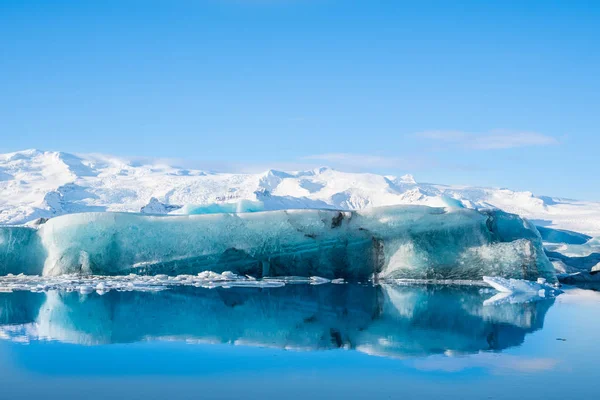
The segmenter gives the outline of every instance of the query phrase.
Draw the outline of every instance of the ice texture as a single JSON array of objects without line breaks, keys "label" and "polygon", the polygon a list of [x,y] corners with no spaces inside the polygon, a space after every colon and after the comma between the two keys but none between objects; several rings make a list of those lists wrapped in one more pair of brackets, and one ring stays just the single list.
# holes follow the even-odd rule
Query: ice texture
[{"label": "ice texture", "polygon": [[265,211],[265,206],[263,201],[240,200],[235,202],[219,203],[214,203],[203,205],[186,205],[172,213],[172,214],[185,215],[218,214],[219,213],[233,213],[254,212]]},{"label": "ice texture", "polygon": [[552,265],[543,252],[541,238],[533,225],[517,216],[496,210],[447,209],[422,206],[392,206],[349,212],[326,210],[287,210],[233,214],[228,213],[196,215],[161,216],[127,213],[81,213],[54,218],[37,228],[2,228],[0,247],[0,274],[23,272],[42,275],[81,274],[111,275],[131,273],[153,275],[195,274],[207,270],[220,273],[226,271],[255,277],[276,276],[319,276],[329,279],[365,280],[370,278],[451,279],[480,279],[485,275],[513,278],[535,279],[541,276],[552,282],[556,279]]},{"label": "ice texture", "polygon": [[44,263],[46,252],[43,247],[39,233],[36,229],[29,227],[4,227],[0,226],[0,275],[11,274],[18,274],[22,273],[27,274],[39,274]]}]

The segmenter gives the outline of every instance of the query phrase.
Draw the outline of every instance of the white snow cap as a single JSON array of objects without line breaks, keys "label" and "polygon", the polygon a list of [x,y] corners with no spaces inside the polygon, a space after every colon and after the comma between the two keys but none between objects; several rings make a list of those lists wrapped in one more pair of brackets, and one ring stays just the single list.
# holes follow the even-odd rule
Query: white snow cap
[{"label": "white snow cap", "polygon": [[347,173],[324,167],[306,171],[287,172],[270,170],[257,174],[211,173],[169,165],[163,161],[158,162],[131,160],[108,155],[74,154],[29,149],[0,155],[0,224],[21,224],[40,218],[50,218],[58,215],[94,211],[118,211],[160,213],[169,213],[183,206],[217,206],[224,210],[247,209],[233,205],[240,202],[261,202],[260,210],[311,208],[345,209],[349,210],[380,206],[407,204],[447,207],[452,204],[473,208],[497,208],[542,222],[546,225],[600,236],[600,203],[537,196],[529,192],[517,192],[512,190],[419,183],[409,174],[398,177],[366,173]]}]

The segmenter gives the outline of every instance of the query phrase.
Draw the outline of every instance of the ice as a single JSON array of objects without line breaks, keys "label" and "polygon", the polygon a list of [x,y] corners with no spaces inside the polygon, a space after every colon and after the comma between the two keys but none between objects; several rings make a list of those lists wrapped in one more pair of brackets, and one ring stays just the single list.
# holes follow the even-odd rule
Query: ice
[{"label": "ice", "polygon": [[153,292],[165,290],[177,287],[194,287],[211,288],[224,287],[228,288],[235,287],[253,287],[257,288],[280,287],[288,283],[305,283],[318,284],[329,283],[327,279],[319,277],[304,278],[301,281],[293,277],[283,277],[258,280],[252,277],[240,276],[228,271],[219,274],[211,271],[205,271],[196,275],[181,275],[168,277],[164,275],[157,275],[153,276],[132,274],[111,276],[101,275],[92,275],[84,276],[77,274],[70,274],[55,276],[23,275],[14,275],[0,276],[0,292],[11,292],[20,291],[43,292],[54,291],[77,292],[88,294],[94,291],[104,294],[113,291],[128,291]]},{"label": "ice", "polygon": [[555,264],[558,272],[568,273],[587,272],[592,271],[600,265],[600,237],[596,237],[590,239],[584,243],[580,244],[571,244],[567,243],[557,244],[545,244],[546,253],[551,261]]},{"label": "ice", "polygon": [[579,245],[585,243],[592,238],[591,236],[571,231],[548,228],[549,227],[538,226],[537,228],[540,233],[542,240],[546,243],[553,243],[574,244]]},{"label": "ice", "polygon": [[[531,300],[535,300],[536,297],[543,298],[559,296],[563,291],[554,286],[547,284],[545,279],[539,278],[537,282],[515,279],[508,279],[500,277],[491,277],[483,276],[484,281],[502,294],[517,295],[521,296],[518,301],[523,303],[522,296],[528,296]],[[488,300],[491,302],[498,301],[505,298],[507,296],[500,296],[499,298]]]},{"label": "ice", "polygon": [[541,276],[553,282],[555,278],[552,265],[543,253],[540,236],[532,225],[519,217],[496,210],[445,209],[420,206],[391,206],[352,212],[324,210],[293,210],[232,214],[227,213],[178,216],[156,216],[128,213],[83,213],[54,218],[37,228],[1,228],[0,257],[4,260],[0,272],[49,275],[76,274],[114,275],[119,274],[173,275],[194,274],[207,270],[219,273],[229,270],[236,274],[256,277],[275,276],[320,276],[327,279],[365,280],[373,278],[434,279],[479,279],[485,275],[532,279]]},{"label": "ice", "polygon": [[552,263],[562,282],[569,284],[584,285],[597,285],[600,280],[600,275],[595,277],[595,272],[600,270],[600,237],[593,237],[575,232],[538,227],[544,242],[544,249],[549,259]]},{"label": "ice", "polygon": [[27,227],[4,227],[0,226],[0,275],[13,274],[38,274],[42,273],[43,264],[46,257],[46,251],[43,247],[39,233],[36,229]]},{"label": "ice", "polygon": [[569,274],[559,274],[558,277],[561,283],[572,285],[576,285],[579,287],[584,287],[592,289],[598,291],[600,290],[600,271],[595,270],[591,272],[580,272]]},{"label": "ice", "polygon": [[161,202],[153,196],[145,206],[141,207],[140,212],[146,214],[166,214],[172,212],[174,212],[182,207],[178,205],[174,205],[166,204]]},{"label": "ice", "polygon": [[171,212],[171,214],[180,215],[194,215],[207,214],[230,213],[255,212],[266,210],[263,202],[247,200],[241,200],[236,202],[219,203],[215,203],[204,205],[187,205],[175,211]]}]

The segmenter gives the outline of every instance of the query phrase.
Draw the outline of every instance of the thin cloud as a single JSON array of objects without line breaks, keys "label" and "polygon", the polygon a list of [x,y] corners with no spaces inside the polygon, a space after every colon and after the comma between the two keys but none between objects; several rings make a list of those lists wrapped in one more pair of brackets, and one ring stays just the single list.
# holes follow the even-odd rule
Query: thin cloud
[{"label": "thin cloud", "polygon": [[459,131],[428,131],[417,133],[416,136],[423,139],[434,140],[452,144],[462,147],[475,150],[485,150],[506,149],[537,146],[545,146],[559,144],[556,138],[535,132],[495,130],[488,133],[470,133]]}]

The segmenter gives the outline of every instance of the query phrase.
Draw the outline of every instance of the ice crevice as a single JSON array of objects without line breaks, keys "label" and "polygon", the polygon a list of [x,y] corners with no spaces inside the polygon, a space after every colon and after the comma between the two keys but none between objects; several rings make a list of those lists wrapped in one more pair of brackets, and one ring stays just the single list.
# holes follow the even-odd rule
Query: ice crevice
[{"label": "ice crevice", "polygon": [[422,206],[389,206],[356,211],[314,210],[284,210],[247,213],[224,213],[197,215],[154,215],[110,212],[73,214],[53,218],[38,227],[0,227],[0,275],[17,274],[56,276],[67,274],[94,275],[195,275],[204,271],[219,273],[227,271],[240,275],[258,278],[284,276],[319,277],[355,281],[373,279],[480,279],[484,276],[534,280],[541,276],[551,283],[557,282],[553,267],[544,253],[540,234],[531,223],[515,215],[496,210],[447,209]]}]

